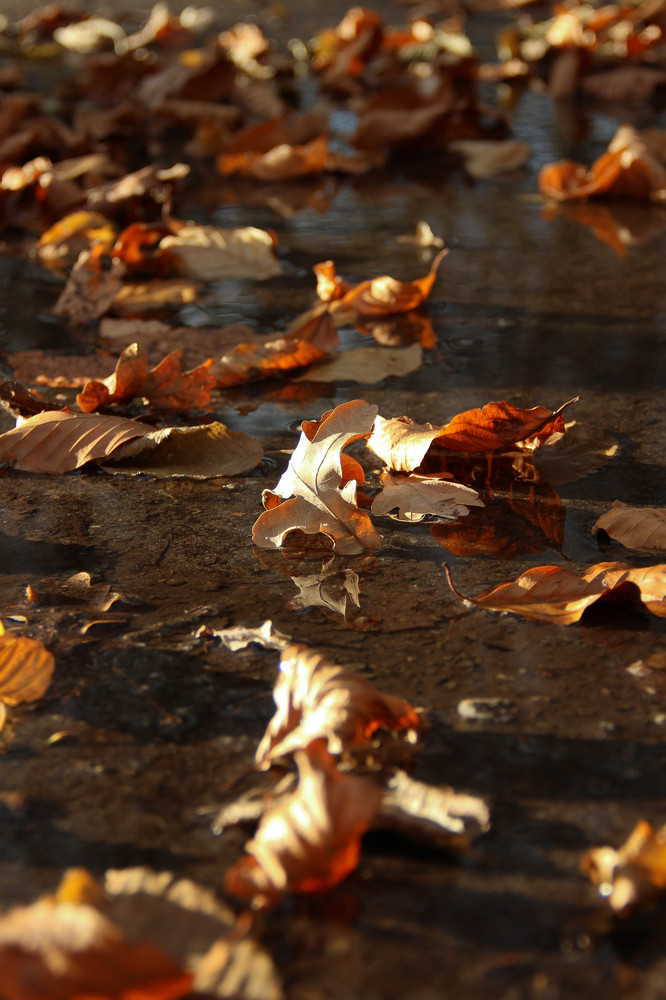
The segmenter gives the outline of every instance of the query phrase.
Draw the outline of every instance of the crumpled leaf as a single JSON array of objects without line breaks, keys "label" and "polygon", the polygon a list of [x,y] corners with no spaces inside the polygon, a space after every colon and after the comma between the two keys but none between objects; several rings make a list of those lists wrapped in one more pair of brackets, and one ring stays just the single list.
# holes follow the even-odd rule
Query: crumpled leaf
[{"label": "crumpled leaf", "polygon": [[403,348],[363,347],[351,349],[314,363],[302,374],[293,381],[298,382],[303,381],[316,382],[351,381],[371,386],[389,377],[401,377],[419,369],[423,362],[423,351],[419,342]]},{"label": "crumpled leaf", "polygon": [[425,250],[432,249],[440,249],[444,246],[444,242],[443,238],[434,234],[428,222],[424,220],[419,220],[416,225],[414,234],[402,234],[396,237],[396,243],[415,246]]},{"label": "crumpled leaf", "polygon": [[299,782],[295,792],[278,803],[264,815],[253,839],[246,844],[247,855],[226,872],[227,891],[244,898],[251,898],[256,908],[276,902],[285,891],[298,893],[320,891],[336,885],[354,869],[358,860],[361,837],[371,824],[381,802],[381,789],[370,780],[338,771],[326,751],[323,741],[318,741],[296,754]]},{"label": "crumpled leaf", "polygon": [[607,846],[593,848],[580,860],[580,867],[583,873],[599,887],[599,891],[614,911],[623,915],[655,900],[666,888],[666,826],[655,830],[646,820],[640,820],[624,844],[617,849]]},{"label": "crumpled leaf", "polygon": [[229,628],[216,630],[206,630],[206,633],[218,639],[233,652],[246,648],[251,643],[256,643],[264,648],[277,650],[281,652],[290,647],[293,643],[292,639],[273,627],[273,622],[269,618],[259,627],[234,626]]},{"label": "crumpled leaf", "polygon": [[365,480],[360,464],[343,452],[343,448],[367,435],[371,430],[377,408],[361,400],[352,400],[326,412],[319,421],[303,421],[300,440],[292,456],[288,467],[273,491],[265,491],[263,499],[266,509],[253,525],[253,541],[261,548],[278,548],[289,531],[299,528],[309,534],[322,532],[331,537],[337,552],[349,555],[380,546],[381,539],[366,512],[359,509],[356,500],[357,485]]},{"label": "crumpled leaf", "polygon": [[55,665],[54,657],[39,640],[35,640],[25,636],[8,635],[0,622],[0,702],[10,705],[35,701],[42,697],[50,685]]},{"label": "crumpled leaf", "polygon": [[559,201],[601,196],[647,199],[655,201],[666,201],[666,164],[660,135],[656,130],[640,133],[630,126],[622,126],[616,133],[605,153],[595,161],[589,170],[580,164],[566,160],[547,165],[540,171],[538,184],[542,194]]},{"label": "crumpled leaf", "polygon": [[433,786],[413,779],[406,772],[399,770],[390,778],[382,796],[381,806],[373,825],[377,827],[394,829],[402,834],[444,847],[458,849],[466,849],[472,840],[488,830],[490,825],[490,815],[488,807],[484,800],[472,795],[458,792],[447,786]]},{"label": "crumpled leaf", "polygon": [[[540,447],[530,455],[529,459],[549,483],[555,487],[578,481],[585,476],[603,467],[618,452],[618,443],[610,434],[600,431],[584,422],[571,421],[565,423],[563,431],[557,431],[541,443]],[[513,464],[517,469],[523,457],[519,456]]]},{"label": "crumpled leaf", "polygon": [[449,143],[448,148],[461,154],[465,161],[465,169],[469,175],[477,179],[491,178],[498,174],[515,170],[524,164],[531,155],[531,148],[528,143],[518,140],[509,139],[496,141],[477,139],[462,139]]},{"label": "crumpled leaf", "polygon": [[115,371],[103,381],[90,380],[76,397],[77,403],[84,413],[90,413],[99,407],[111,405],[120,401],[137,397],[145,398],[153,408],[165,410],[180,410],[205,407],[210,401],[212,387],[215,383],[215,376],[210,372],[212,358],[193,370],[185,372],[181,370],[182,351],[175,351],[168,355],[153,370],[148,370],[146,353],[136,342],[125,349],[118,360]]},{"label": "crumpled leaf", "polygon": [[116,227],[104,216],[97,212],[80,210],[71,213],[60,219],[41,236],[37,244],[37,253],[41,261],[47,265],[56,265],[60,267],[72,266],[76,261],[83,250],[90,250],[95,243],[103,243],[106,252],[110,251],[116,239]]},{"label": "crumpled leaf", "polygon": [[[428,274],[411,282],[403,282],[386,275],[362,282],[350,288],[344,284],[340,285],[333,299],[328,298],[332,315],[339,313],[364,316],[381,316],[393,313],[408,312],[418,307],[427,299],[434,285],[440,263],[450,251],[444,247],[433,260]],[[328,292],[331,286],[336,286],[337,278],[333,261],[328,261],[315,267],[316,273],[323,268],[327,277],[325,286],[318,282],[318,293],[321,297],[324,286]]]},{"label": "crumpled leaf", "polygon": [[122,286],[122,280],[126,267],[120,262],[114,263],[108,271],[103,270],[101,260],[105,250],[105,243],[99,242],[92,249],[81,251],[64,288],[53,308],[54,313],[78,324],[84,324],[100,317],[110,308]]},{"label": "crumpled leaf", "polygon": [[358,574],[348,567],[342,571],[335,569],[317,574],[304,574],[291,579],[300,592],[289,601],[289,607],[294,610],[303,610],[310,607],[320,607],[346,620],[348,605],[350,601],[356,608],[360,608],[360,587]]},{"label": "crumpled leaf", "polygon": [[621,562],[597,563],[581,573],[558,566],[535,567],[522,574],[515,580],[494,587],[476,597],[464,597],[454,588],[449,574],[449,583],[455,593],[468,604],[503,613],[512,612],[535,621],[566,625],[579,621],[587,607],[600,600],[613,600],[643,606],[658,617],[666,617],[666,564],[643,568],[633,568]]},{"label": "crumpled leaf", "polygon": [[616,499],[609,510],[593,525],[592,534],[603,530],[612,538],[629,548],[647,552],[662,552],[666,550],[666,508],[634,507],[625,504]]},{"label": "crumpled leaf", "polygon": [[153,428],[140,422],[119,417],[93,414],[77,414],[60,411],[47,411],[18,422],[15,428],[0,435],[0,462],[24,471],[47,473],[62,473],[71,471],[89,462],[109,457],[116,449],[129,440],[152,432]]},{"label": "crumpled leaf", "polygon": [[263,280],[282,274],[282,266],[274,255],[275,239],[270,232],[250,226],[231,229],[201,225],[185,225],[176,232],[161,239],[159,246],[160,252],[168,254],[176,260],[179,270],[187,276],[204,281],[248,278]]},{"label": "crumpled leaf", "polygon": [[575,397],[553,412],[540,405],[525,411],[508,402],[487,403],[483,408],[472,409],[457,415],[444,427],[427,424],[418,424],[406,417],[387,419],[378,416],[371,436],[367,446],[384,461],[388,467],[396,471],[411,472],[421,466],[433,445],[443,449],[470,452],[487,452],[503,450],[520,442],[540,443],[557,431],[564,430],[562,411],[579,397]]},{"label": "crumpled leaf", "polygon": [[325,739],[329,753],[337,755],[353,748],[366,746],[375,731],[383,726],[398,732],[406,732],[412,743],[421,721],[410,704],[403,699],[378,692],[368,681],[331,663],[321,654],[298,642],[283,651],[280,662],[280,673],[273,692],[276,710],[256,751],[255,760],[258,767],[268,768],[273,761],[305,748],[315,739]]},{"label": "crumpled leaf", "polygon": [[[408,476],[382,473],[381,478],[383,489],[373,500],[371,510],[374,515],[389,515],[400,521],[418,522],[423,520],[426,515],[434,514],[447,520],[453,520],[468,515],[470,506],[484,506],[476,490],[462,484],[439,479],[412,475]],[[399,513],[391,514],[397,508]]]},{"label": "crumpled leaf", "polygon": [[263,459],[263,448],[257,440],[244,433],[231,431],[221,422],[215,421],[210,424],[191,427],[169,427],[154,431],[140,438],[136,438],[117,449],[104,465],[105,471],[112,474],[149,475],[158,478],[181,478],[206,479],[221,476],[229,477],[248,472]]}]

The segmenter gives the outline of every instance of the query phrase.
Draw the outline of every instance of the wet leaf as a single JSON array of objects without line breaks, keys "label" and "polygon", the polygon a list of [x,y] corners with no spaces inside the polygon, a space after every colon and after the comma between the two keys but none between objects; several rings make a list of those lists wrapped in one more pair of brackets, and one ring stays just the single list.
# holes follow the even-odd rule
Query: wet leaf
[{"label": "wet leaf", "polygon": [[287,534],[298,527],[309,534],[321,532],[332,537],[336,552],[349,555],[380,546],[381,540],[367,514],[358,507],[356,497],[357,484],[364,481],[364,473],[359,463],[342,452],[345,447],[370,433],[377,408],[361,400],[353,400],[326,412],[319,421],[304,421],[300,440],[292,456],[288,467],[273,492],[265,491],[264,500],[265,510],[253,525],[253,540],[258,547],[278,548]]},{"label": "wet leaf", "polygon": [[531,155],[531,148],[528,143],[517,140],[499,140],[495,141],[476,139],[464,139],[451,142],[448,148],[460,154],[464,158],[466,172],[476,179],[492,178],[498,174],[515,170],[522,166]]},{"label": "wet leaf", "polygon": [[[454,520],[468,515],[470,506],[485,506],[475,490],[461,484],[434,478],[413,475],[407,476],[382,473],[381,478],[383,489],[373,500],[371,510],[374,515],[389,515],[400,521],[418,522],[423,520],[426,515],[434,515],[449,520]],[[396,508],[398,514],[391,514]]]},{"label": "wet leaf", "polygon": [[[434,285],[440,263],[449,252],[449,248],[441,250],[433,260],[428,274],[421,278],[411,282],[403,282],[386,275],[362,282],[350,288],[340,287],[340,291],[344,289],[344,294],[337,293],[330,306],[331,312],[334,316],[339,312],[362,316],[381,316],[393,313],[408,312],[417,308],[427,299]],[[325,267],[327,278],[327,289],[336,284],[337,278],[333,262],[329,261],[316,266],[315,271]],[[318,295],[322,287],[318,282]]]},{"label": "wet leaf", "polygon": [[666,200],[666,168],[660,135],[656,131],[640,133],[630,126],[622,126],[616,133],[607,150],[588,170],[582,165],[567,160],[545,166],[539,174],[539,188],[542,194],[559,201],[601,196],[647,199],[658,201]]},{"label": "wet leaf", "polygon": [[23,636],[8,635],[0,622],[0,701],[10,705],[35,701],[42,697],[50,685],[55,665],[54,657],[44,646],[42,642]]},{"label": "wet leaf", "polygon": [[396,243],[407,245],[413,245],[423,249],[440,249],[444,246],[444,242],[443,238],[434,234],[429,224],[424,219],[416,223],[415,234],[404,234],[396,237]]},{"label": "wet leaf", "polygon": [[607,899],[612,909],[623,915],[647,903],[653,902],[666,888],[666,828],[654,829],[646,820],[640,820],[624,844],[618,850],[608,846],[593,848],[581,859],[580,866],[584,874],[599,887],[600,894]]},{"label": "wet leaf", "polygon": [[129,419],[91,414],[77,414],[59,411],[48,411],[20,421],[15,428],[0,435],[0,462],[24,471],[47,473],[61,473],[71,471],[89,462],[108,457],[120,446],[133,438],[151,433],[152,427]]},{"label": "wet leaf", "polygon": [[282,266],[274,255],[275,239],[268,231],[249,226],[230,229],[199,225],[189,225],[179,228],[175,234],[166,236],[160,242],[159,249],[176,260],[179,270],[187,276],[204,281],[249,278],[262,281],[282,273]]},{"label": "wet leaf", "polygon": [[296,791],[278,803],[263,816],[254,838],[246,844],[247,855],[226,873],[226,887],[235,895],[252,899],[254,907],[275,903],[285,891],[301,893],[320,891],[336,885],[356,867],[362,835],[372,823],[380,804],[381,789],[367,779],[341,773],[335,768],[321,740],[295,755],[300,778]]},{"label": "wet leaf", "polygon": [[666,550],[666,508],[634,507],[627,505],[616,499],[609,510],[593,525],[592,534],[602,530],[613,539],[630,548],[647,552],[662,552]]},{"label": "wet leaf", "polygon": [[535,621],[566,625],[579,621],[586,609],[599,600],[623,602],[644,607],[659,617],[666,617],[666,564],[644,568],[633,568],[621,563],[609,562],[596,564],[581,573],[559,566],[541,566],[528,570],[513,581],[496,586],[476,597],[464,597],[456,592],[449,575],[449,582],[455,593],[468,603],[492,611],[516,613]]},{"label": "wet leaf", "polygon": [[302,610],[312,607],[319,607],[341,617],[346,620],[349,603],[353,604],[356,608],[360,608],[360,591],[358,574],[349,567],[342,571],[335,569],[316,574],[301,575],[292,579],[299,592],[297,596],[291,599],[288,606],[294,610]]},{"label": "wet leaf", "polygon": [[222,476],[229,477],[248,472],[263,459],[263,448],[257,440],[244,433],[231,431],[221,422],[215,421],[208,425],[189,427],[169,427],[157,430],[127,443],[116,450],[104,466],[105,472],[132,475],[146,474],[158,478],[179,478],[206,479]]},{"label": "wet leaf", "polygon": [[155,280],[148,282],[126,282],[119,289],[112,302],[113,311],[119,316],[136,316],[151,311],[157,311],[169,308],[179,308],[195,301],[200,291],[200,285],[189,279],[174,279]]},{"label": "wet leaf", "polygon": [[109,357],[102,354],[89,355],[51,354],[39,349],[34,349],[17,352],[7,356],[7,363],[13,368],[15,377],[31,384],[59,388],[81,388],[94,377],[103,378],[108,371],[112,362]]},{"label": "wet leaf", "polygon": [[441,846],[461,850],[467,849],[473,839],[490,829],[490,816],[488,806],[483,800],[475,796],[458,792],[447,786],[433,786],[413,779],[403,771],[399,770],[391,777],[383,794],[380,809],[374,822],[376,827],[388,827],[408,836]]},{"label": "wet leaf", "polygon": [[316,362],[308,367],[306,372],[294,379],[295,382],[303,381],[318,382],[350,381],[367,385],[374,385],[389,377],[401,377],[419,369],[423,362],[423,354],[421,345],[416,343],[403,348],[363,347],[351,349],[338,354],[334,357]]},{"label": "wet leaf", "polygon": [[322,655],[302,644],[293,644],[281,654],[280,673],[273,692],[276,711],[256,751],[255,759],[258,767],[267,768],[274,761],[307,747],[313,740],[325,739],[330,754],[340,754],[355,747],[366,747],[373,734],[382,726],[398,732],[405,732],[413,738],[420,727],[419,718],[410,704],[402,699],[379,692],[367,681],[331,663]]},{"label": "wet leaf", "polygon": [[72,266],[76,261],[83,250],[90,250],[95,243],[102,243],[106,252],[110,251],[116,237],[116,228],[101,213],[82,210],[68,214],[43,233],[37,244],[37,254],[44,264],[62,267]]},{"label": "wet leaf", "polygon": [[[618,452],[618,442],[609,434],[598,430],[583,422],[572,421],[564,423],[564,431],[557,431],[545,440],[529,459],[549,483],[553,486],[559,486],[578,481],[585,476],[603,467]],[[518,470],[523,459],[519,457],[514,464]]]},{"label": "wet leaf", "polygon": [[267,620],[259,627],[234,626],[230,628],[217,630],[210,630],[210,634],[219,640],[233,652],[246,648],[251,643],[256,643],[264,648],[273,649],[283,652],[293,644],[292,639],[275,629],[271,620]]},{"label": "wet leaf", "polygon": [[105,248],[103,243],[98,243],[92,249],[81,251],[66,285],[53,308],[54,313],[77,324],[84,324],[101,316],[108,311],[122,286],[122,279],[125,272],[124,266],[119,262],[106,271],[102,267],[102,257]]},{"label": "wet leaf", "polygon": [[103,381],[89,381],[75,399],[84,413],[90,413],[101,407],[137,397],[146,399],[152,408],[163,410],[183,410],[205,407],[210,401],[211,391],[216,379],[210,372],[212,360],[207,361],[194,370],[183,372],[181,368],[182,351],[175,351],[168,355],[155,368],[148,370],[146,354],[138,344],[133,344],[124,350],[117,363],[115,371]]}]

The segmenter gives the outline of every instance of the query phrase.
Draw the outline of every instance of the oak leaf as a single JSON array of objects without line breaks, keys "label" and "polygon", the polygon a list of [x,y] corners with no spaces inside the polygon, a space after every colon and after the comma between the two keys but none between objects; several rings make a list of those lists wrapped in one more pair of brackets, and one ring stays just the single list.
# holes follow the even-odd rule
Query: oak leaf
[{"label": "oak leaf", "polygon": [[646,821],[640,820],[624,844],[617,849],[610,846],[593,848],[580,860],[580,868],[589,879],[599,886],[599,891],[607,900],[614,911],[624,914],[656,899],[666,888],[666,826],[656,830]]},{"label": "oak leaf", "polygon": [[355,868],[358,860],[361,838],[374,819],[381,801],[381,788],[367,779],[337,771],[321,740],[295,755],[300,780],[294,793],[278,803],[263,816],[254,838],[246,844],[247,855],[226,873],[226,887],[233,894],[253,900],[253,905],[259,907],[275,903],[284,892],[304,893],[324,890],[337,884]]},{"label": "oak leaf", "polygon": [[77,396],[77,403],[84,413],[91,413],[97,408],[137,397],[145,398],[154,409],[175,410],[205,407],[209,402],[215,377],[209,370],[212,364],[210,359],[191,371],[182,372],[181,367],[182,351],[174,351],[165,358],[153,370],[148,370],[146,353],[136,342],[125,349],[118,360],[115,371],[104,380],[88,382]]},{"label": "oak leaf", "polygon": [[616,499],[609,510],[593,525],[592,534],[603,530],[612,538],[627,547],[646,552],[662,552],[666,550],[666,508],[634,507],[627,505]]},{"label": "oak leaf", "polygon": [[[382,473],[381,478],[383,489],[373,500],[371,510],[374,515],[390,515],[401,521],[420,522],[430,513],[450,521],[468,515],[470,506],[484,506],[476,490],[461,484],[440,479],[412,475],[408,476]],[[396,515],[390,513],[395,509],[399,510]]]},{"label": "oak leaf", "polygon": [[534,621],[567,625],[579,621],[587,607],[600,600],[626,601],[643,606],[657,616],[666,618],[666,564],[643,568],[633,568],[623,563],[609,562],[596,564],[581,573],[553,565],[536,567],[525,572],[515,580],[496,586],[473,598],[464,597],[456,591],[447,570],[449,582],[454,592],[467,603],[493,611],[515,613]]},{"label": "oak leaf", "polygon": [[337,755],[353,748],[366,746],[376,730],[383,726],[398,732],[411,732],[412,736],[421,728],[419,718],[410,704],[401,698],[383,694],[366,680],[331,663],[322,655],[302,644],[293,644],[281,654],[280,673],[273,692],[276,710],[257,749],[255,759],[257,766],[267,768],[275,760],[305,748],[315,739],[326,740],[329,753]]},{"label": "oak leaf", "polygon": [[140,422],[118,417],[93,414],[77,414],[60,411],[47,411],[18,422],[15,428],[0,435],[0,462],[24,471],[48,473],[62,473],[74,470],[89,462],[109,457],[120,446],[133,438],[151,433],[153,428]]},{"label": "oak leaf", "polygon": [[266,509],[253,525],[253,540],[258,547],[278,548],[287,534],[298,528],[309,534],[321,532],[332,537],[336,552],[349,555],[380,546],[381,539],[366,513],[358,508],[356,496],[358,484],[364,481],[364,472],[356,460],[343,453],[343,448],[369,434],[378,408],[360,400],[352,400],[326,412],[319,421],[303,421],[300,439],[288,466],[273,492],[266,490],[263,498]]}]

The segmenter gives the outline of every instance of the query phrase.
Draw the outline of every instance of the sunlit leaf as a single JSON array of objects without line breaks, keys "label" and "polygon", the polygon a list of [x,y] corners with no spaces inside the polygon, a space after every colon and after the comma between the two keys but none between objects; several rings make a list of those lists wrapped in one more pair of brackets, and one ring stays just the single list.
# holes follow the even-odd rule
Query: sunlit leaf
[{"label": "sunlit leaf", "polygon": [[123,265],[119,262],[106,271],[102,265],[102,257],[105,248],[103,243],[98,243],[90,250],[81,251],[66,285],[53,308],[54,313],[78,324],[84,324],[101,316],[108,311],[122,286],[122,279],[125,270]]},{"label": "sunlit leaf", "polygon": [[221,422],[215,421],[208,425],[189,427],[167,427],[133,440],[117,449],[104,465],[105,472],[129,475],[145,474],[159,478],[180,478],[205,479],[221,476],[234,476],[249,471],[259,463],[263,456],[263,448],[257,440],[244,433],[231,431]]},{"label": "sunlit leaf", "polygon": [[175,259],[181,272],[190,277],[204,281],[248,278],[263,280],[282,273],[282,266],[274,255],[275,237],[267,231],[250,226],[231,229],[199,225],[188,225],[180,228],[175,234],[164,237],[159,244],[160,250]]},{"label": "sunlit leaf", "polygon": [[42,697],[50,685],[55,665],[54,657],[44,646],[42,642],[23,636],[6,635],[0,623],[0,701],[10,705],[35,701]]},{"label": "sunlit leaf", "polygon": [[316,362],[293,381],[333,382],[338,381],[350,381],[367,385],[373,385],[389,377],[399,377],[412,373],[421,367],[423,359],[421,344],[416,343],[403,348],[363,347],[356,348],[342,352],[331,358]]},{"label": "sunlit leaf", "polygon": [[646,820],[640,820],[624,844],[617,849],[608,846],[593,848],[580,861],[581,871],[597,885],[602,896],[607,900],[614,911],[625,914],[655,900],[666,888],[666,828],[654,829]]},{"label": "sunlit leaf", "polygon": [[464,159],[466,171],[474,178],[481,179],[493,177],[501,173],[513,171],[522,166],[531,155],[531,148],[528,143],[518,140],[499,140],[495,141],[476,139],[457,140],[449,144],[450,149],[461,154]]},{"label": "sunlit leaf", "polygon": [[[450,520],[466,516],[470,506],[483,506],[483,502],[475,490],[463,485],[445,480],[412,475],[408,476],[382,473],[381,478],[383,489],[373,500],[371,510],[374,515],[390,515],[401,521],[419,522],[427,515],[434,515]],[[390,513],[397,509],[396,515]]]},{"label": "sunlit leaf", "polygon": [[592,529],[593,534],[603,530],[606,534],[626,547],[647,552],[662,552],[666,550],[666,508],[636,507],[629,506],[616,499],[610,508],[595,524]]},{"label": "sunlit leaf", "polygon": [[[381,316],[393,313],[408,312],[416,308],[426,300],[434,285],[440,263],[449,252],[448,248],[444,248],[434,258],[429,271],[424,277],[411,282],[402,282],[387,275],[363,282],[346,290],[342,296],[336,295],[330,306],[333,316],[339,311],[353,315],[366,316]],[[335,268],[331,261],[323,265],[317,265],[320,270],[324,265],[327,269],[327,287],[336,282]],[[322,286],[318,282],[318,293]]]}]

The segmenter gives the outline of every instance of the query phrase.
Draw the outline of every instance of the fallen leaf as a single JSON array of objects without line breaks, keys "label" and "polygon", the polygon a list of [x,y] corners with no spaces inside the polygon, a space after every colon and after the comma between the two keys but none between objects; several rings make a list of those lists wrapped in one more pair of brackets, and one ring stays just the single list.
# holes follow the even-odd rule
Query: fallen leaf
[{"label": "fallen leaf", "polygon": [[0,462],[23,471],[47,473],[64,473],[80,467],[86,463],[108,457],[121,445],[133,438],[151,433],[153,429],[149,426],[129,419],[91,414],[77,414],[59,411],[46,411],[19,422],[15,428],[0,435]]},{"label": "fallen leaf", "polygon": [[[555,487],[578,481],[585,476],[603,467],[618,452],[618,443],[611,435],[600,431],[583,422],[572,421],[564,423],[564,431],[557,431],[541,443],[540,447],[530,455],[530,460],[548,482]],[[519,456],[513,464],[519,463],[525,460]]]},{"label": "fallen leaf", "polygon": [[477,139],[464,139],[451,142],[448,148],[464,157],[466,172],[476,179],[492,178],[498,174],[515,170],[522,166],[531,155],[531,148],[528,143],[511,139],[494,141]]},{"label": "fallen leaf", "polygon": [[200,225],[188,225],[180,228],[175,234],[166,236],[160,241],[159,250],[175,259],[181,272],[189,277],[204,281],[250,278],[257,280],[264,280],[282,274],[282,266],[274,255],[275,239],[268,231],[249,226],[230,229]]},{"label": "fallen leaf", "polygon": [[7,363],[12,367],[15,377],[31,384],[59,388],[81,388],[93,378],[103,378],[110,368],[110,358],[102,354],[87,355],[49,354],[39,349],[16,352],[7,356]]},{"label": "fallen leaf", "polygon": [[84,324],[101,316],[110,308],[122,286],[122,279],[125,272],[124,264],[117,262],[106,272],[102,267],[102,256],[105,250],[104,243],[98,243],[92,249],[81,251],[68,280],[66,285],[53,308],[53,313],[78,324]]},{"label": "fallen leaf", "polygon": [[60,267],[72,267],[82,251],[91,249],[94,244],[99,243],[103,244],[105,251],[110,252],[116,238],[116,227],[104,216],[97,212],[82,210],[68,214],[43,233],[37,244],[37,254],[43,263]]},{"label": "fallen leaf", "polygon": [[205,630],[209,634],[218,639],[233,652],[246,648],[251,643],[256,643],[264,648],[277,650],[281,652],[290,647],[293,643],[292,639],[275,629],[270,619],[265,621],[260,627],[235,626],[227,629],[211,630]]},{"label": "fallen leaf", "polygon": [[346,620],[349,603],[353,604],[356,608],[360,608],[360,590],[358,573],[349,568],[342,570],[335,569],[317,574],[300,575],[291,579],[300,593],[291,599],[288,606],[293,610],[304,610],[311,607],[319,607]]},{"label": "fallen leaf", "polygon": [[[333,316],[340,312],[365,316],[381,316],[393,313],[408,312],[420,306],[428,297],[436,280],[439,264],[450,251],[445,247],[436,255],[426,276],[411,282],[402,282],[387,275],[363,282],[346,290],[343,295],[331,301],[330,309]],[[327,280],[329,285],[336,280],[334,264],[330,261],[318,266],[314,269],[326,267],[328,273]]]},{"label": "fallen leaf", "polygon": [[607,71],[586,76],[580,83],[581,89],[587,94],[597,99],[622,103],[634,100],[649,101],[656,90],[666,85],[666,73],[658,69],[634,64],[632,65],[621,65]]},{"label": "fallen leaf", "polygon": [[583,873],[598,886],[600,894],[606,899],[613,910],[623,915],[653,901],[660,896],[666,887],[666,828],[654,829],[646,820],[640,820],[624,844],[618,850],[608,846],[593,848],[580,860],[580,867]]},{"label": "fallen leaf", "polygon": [[559,566],[541,566],[528,570],[513,581],[499,585],[473,598],[464,597],[455,590],[449,574],[449,584],[456,594],[471,605],[503,613],[515,613],[534,621],[567,625],[579,621],[587,607],[600,600],[625,602],[634,605],[643,606],[659,617],[666,617],[666,565],[658,565],[646,568],[634,568],[621,563],[609,562],[596,564],[581,573]]},{"label": "fallen leaf", "polygon": [[[125,319],[106,317],[100,321],[98,335],[103,346],[116,356],[126,347],[136,342],[146,353],[148,363],[153,367],[168,353],[181,349],[183,365],[187,368],[195,368],[208,359],[214,359],[224,356],[235,347],[256,335],[249,325],[240,323],[218,328],[206,327],[172,326],[157,319]],[[105,374],[100,372],[100,378]]]},{"label": "fallen leaf", "polygon": [[36,584],[29,584],[27,588],[27,597],[30,603],[42,606],[65,605],[84,605],[96,611],[105,612],[115,603],[121,599],[119,594],[110,591],[110,585],[102,581],[92,584],[90,573],[82,571],[68,577],[64,580],[50,577],[40,581]]},{"label": "fallen leaf", "polygon": [[343,452],[343,448],[369,434],[377,409],[362,400],[352,400],[326,412],[319,421],[304,421],[300,440],[292,456],[288,467],[273,491],[266,491],[263,498],[266,509],[253,525],[253,542],[261,548],[278,548],[289,531],[299,528],[309,534],[322,532],[332,538],[336,552],[349,555],[380,546],[381,540],[367,514],[358,507],[356,499],[357,484],[364,481],[364,473],[359,463]]},{"label": "fallen leaf", "polygon": [[[414,475],[407,476],[382,473],[381,478],[383,489],[373,500],[371,510],[375,516],[389,515],[400,521],[420,522],[428,515],[436,515],[441,518],[452,520],[468,515],[470,506],[484,506],[476,490],[458,483]],[[395,509],[399,510],[397,514],[390,513]]]},{"label": "fallen leaf", "polygon": [[539,189],[542,194],[559,201],[601,196],[647,199],[655,201],[666,200],[666,166],[659,133],[655,131],[640,133],[630,126],[625,125],[618,129],[606,152],[596,160],[589,170],[580,164],[566,160],[544,166],[539,175]]},{"label": "fallen leaf", "polygon": [[44,646],[42,642],[23,636],[8,635],[0,622],[0,701],[10,705],[35,701],[42,697],[50,685],[55,665],[54,657]]},{"label": "fallen leaf", "polygon": [[109,473],[131,475],[145,474],[158,478],[179,478],[206,479],[222,476],[229,477],[248,472],[263,459],[263,448],[257,440],[244,433],[231,431],[221,422],[215,421],[208,425],[189,427],[169,427],[154,431],[119,447],[104,464],[104,470]]},{"label": "fallen leaf", "polygon": [[215,383],[215,377],[210,371],[212,360],[208,360],[194,370],[183,372],[181,368],[181,351],[175,351],[168,355],[153,370],[148,370],[146,354],[137,344],[132,344],[123,351],[112,374],[102,381],[89,381],[75,399],[83,413],[90,413],[101,407],[137,397],[146,399],[151,407],[161,410],[183,410],[206,407],[210,401],[211,391]]},{"label": "fallen leaf", "polygon": [[593,525],[592,534],[603,530],[609,536],[626,547],[647,552],[663,552],[666,548],[666,508],[636,507],[629,506],[616,499],[609,510]]},{"label": "fallen leaf", "polygon": [[487,804],[478,797],[458,792],[447,786],[432,786],[414,779],[399,769],[390,779],[383,793],[380,808],[372,826],[392,829],[404,835],[443,847],[463,850],[469,847],[471,841],[488,830],[490,825],[490,816]]},{"label": "fallen leaf", "polygon": [[444,245],[444,240],[440,237],[434,234],[429,224],[425,220],[421,220],[416,223],[415,233],[399,235],[396,239],[396,244],[413,245],[423,249],[441,249]]},{"label": "fallen leaf", "polygon": [[296,754],[299,782],[296,791],[265,813],[253,839],[246,844],[246,856],[228,870],[225,879],[227,890],[235,895],[252,899],[254,907],[263,907],[276,902],[285,891],[299,893],[321,891],[336,885],[356,867],[362,835],[372,823],[381,802],[381,789],[368,779],[339,772],[334,766],[321,740]]},{"label": "fallen leaf", "polygon": [[155,280],[148,282],[125,282],[118,290],[111,303],[114,313],[119,316],[135,316],[150,311],[168,308],[179,308],[195,301],[200,291],[200,285],[191,279],[174,279]]},{"label": "fallen leaf", "polygon": [[315,362],[302,374],[293,381],[323,382],[350,381],[367,385],[374,385],[389,377],[400,377],[411,373],[419,369],[423,362],[422,346],[418,343],[415,343],[406,348],[361,347],[348,350],[338,354],[334,357]]},{"label": "fallen leaf", "polygon": [[255,760],[257,766],[265,770],[276,760],[306,748],[314,740],[325,739],[329,753],[339,755],[355,747],[366,747],[374,733],[383,726],[398,732],[405,732],[413,738],[420,728],[419,718],[410,704],[402,699],[379,692],[368,681],[331,663],[322,655],[302,644],[294,644],[283,651],[280,662],[280,673],[273,692],[276,710],[256,751]]}]

